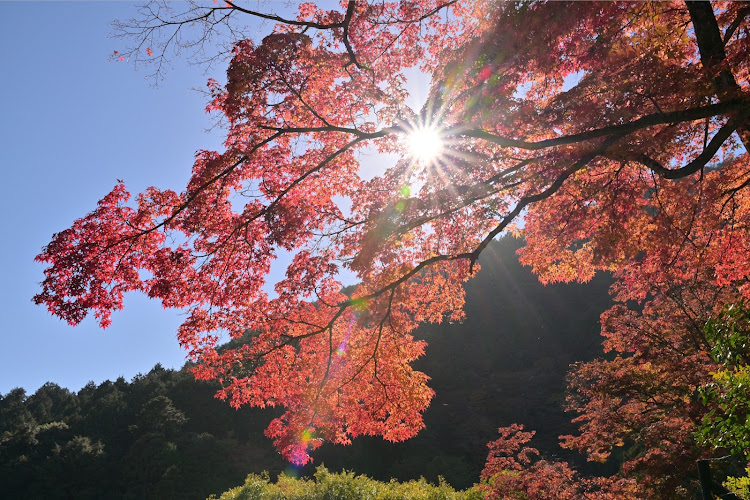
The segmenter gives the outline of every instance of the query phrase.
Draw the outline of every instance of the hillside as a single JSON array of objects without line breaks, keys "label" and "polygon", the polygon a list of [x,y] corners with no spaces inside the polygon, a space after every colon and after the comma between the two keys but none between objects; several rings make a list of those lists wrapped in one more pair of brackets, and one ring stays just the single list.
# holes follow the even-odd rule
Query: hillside
[{"label": "hillside", "polygon": [[559,448],[557,436],[576,432],[570,414],[564,413],[565,378],[569,365],[575,362],[593,359],[601,354],[598,316],[612,303],[607,291],[612,280],[602,274],[587,284],[567,284],[541,285],[528,268],[521,267],[514,252],[521,246],[518,240],[507,238],[490,246],[480,259],[482,269],[467,287],[466,320],[460,324],[423,325],[417,335],[428,342],[426,356],[415,365],[432,378],[430,385],[437,393],[425,416],[426,428],[414,439],[398,444],[385,443],[379,438],[360,438],[347,448],[325,445],[315,457],[334,470],[345,468],[366,473],[383,480],[392,477],[404,480],[423,476],[433,481],[441,474],[453,486],[463,489],[476,482],[486,459],[487,443],[496,438],[498,428],[515,422],[537,432],[533,443],[544,455],[569,458],[585,472],[600,472],[578,456]]}]

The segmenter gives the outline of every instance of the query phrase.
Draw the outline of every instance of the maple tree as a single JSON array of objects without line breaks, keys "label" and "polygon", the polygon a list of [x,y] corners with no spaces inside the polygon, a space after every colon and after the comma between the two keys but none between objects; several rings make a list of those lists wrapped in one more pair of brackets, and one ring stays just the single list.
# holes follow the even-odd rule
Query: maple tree
[{"label": "maple tree", "polygon": [[[266,431],[286,458],[302,464],[323,439],[343,444],[364,433],[396,441],[413,436],[422,426],[422,413],[432,398],[427,376],[409,366],[425,349],[411,334],[419,323],[462,319],[463,283],[478,271],[477,256],[502,232],[522,230],[527,244],[520,254],[544,282],[590,279],[599,269],[615,273],[617,306],[604,316],[605,347],[618,354],[615,359],[581,365],[572,376],[571,408],[581,411],[582,434],[565,442],[603,460],[615,445],[634,439],[645,449],[623,472],[652,474],[686,448],[685,461],[699,454],[689,441],[703,410],[693,394],[715,364],[701,325],[724,304],[748,297],[750,189],[747,7],[737,3],[522,3],[417,0],[396,2],[349,1],[330,11],[306,3],[290,18],[248,9],[235,2],[192,6],[184,15],[166,16],[166,4],[152,3],[140,21],[120,26],[139,41],[125,56],[161,66],[181,29],[197,23],[200,36],[184,45],[200,48],[223,28],[230,37],[231,55],[225,86],[211,79],[208,111],[220,115],[228,128],[225,152],[198,151],[190,181],[182,193],[150,187],[134,200],[121,182],[86,216],[55,236],[36,259],[49,265],[37,301],[73,325],[92,312],[105,327],[127,291],[140,291],[188,314],[177,336],[196,364],[195,377],[222,381],[220,396],[234,405],[283,406],[286,410]],[[430,96],[421,111],[409,108],[405,71],[416,65],[433,76]],[[402,158],[382,173],[361,172],[358,154],[368,148]],[[419,157],[405,147],[411,134],[429,132],[443,142],[435,158]],[[232,24],[243,16],[260,17],[276,23],[259,43]],[[273,297],[264,288],[274,259],[284,250],[295,254]],[[346,295],[338,276],[343,268],[355,273],[358,285]],[[221,337],[245,340],[217,350]],[[675,486],[654,478],[653,491]]]},{"label": "maple tree", "polygon": [[582,498],[604,500],[643,498],[644,492],[632,478],[581,478],[567,463],[540,459],[538,450],[527,445],[534,435],[533,431],[525,432],[522,425],[515,424],[499,429],[500,438],[488,444],[490,450],[485,467],[481,475],[483,483],[477,488],[484,493],[486,498],[517,498],[542,499],[552,498],[561,500]]}]

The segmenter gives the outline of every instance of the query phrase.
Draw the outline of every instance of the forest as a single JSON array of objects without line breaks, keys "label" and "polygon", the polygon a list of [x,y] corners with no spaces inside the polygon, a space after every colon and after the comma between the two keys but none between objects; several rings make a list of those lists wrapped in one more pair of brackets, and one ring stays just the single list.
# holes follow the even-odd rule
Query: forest
[{"label": "forest", "polygon": [[[74,326],[90,315],[105,329],[129,292],[139,292],[185,315],[176,337],[190,359],[186,371],[235,410],[274,408],[263,433],[291,468],[318,462],[355,469],[359,461],[374,478],[441,474],[460,489],[480,480],[476,491],[487,498],[690,498],[726,487],[747,498],[750,479],[744,469],[750,447],[750,155],[750,9],[740,2],[511,2],[443,0],[346,1],[336,5],[303,3],[292,13],[249,2],[148,2],[134,18],[113,25],[124,47],[111,58],[150,69],[158,82],[175,56],[227,72],[207,81],[207,111],[227,135],[221,151],[198,150],[184,191],[150,187],[133,197],[121,180],[86,214],[55,235],[35,259],[44,266],[44,279],[33,301]],[[29,412],[27,434],[9,432],[3,439],[31,443],[59,432],[71,435],[64,445],[45,441],[58,456],[132,457],[132,476],[144,479],[160,467],[137,470],[148,459],[178,460],[169,453],[230,444],[226,428],[171,436],[177,429],[197,424],[168,393],[126,404],[127,387],[139,387],[139,378],[102,397],[133,418],[109,454],[102,434],[75,434],[76,420],[34,423],[32,397],[16,393],[20,413]],[[416,68],[432,79],[425,104],[413,109],[407,75]],[[492,254],[510,247],[534,278],[512,278]],[[139,460],[127,443],[133,438],[163,449]],[[388,454],[383,470],[365,465],[377,452]],[[528,292],[542,302],[526,301],[521,282],[547,285]],[[301,488],[336,481],[320,468],[321,483],[294,482]],[[49,389],[83,405],[90,396],[69,394]],[[723,462],[741,463],[724,480]],[[188,473],[175,464],[163,477]],[[368,154],[379,155],[376,167],[362,161]],[[289,254],[283,276],[273,270]],[[587,284],[577,300],[572,283]],[[405,452],[416,445],[431,458]],[[704,472],[709,464],[718,480],[712,482]],[[120,419],[93,419],[101,427]]]}]

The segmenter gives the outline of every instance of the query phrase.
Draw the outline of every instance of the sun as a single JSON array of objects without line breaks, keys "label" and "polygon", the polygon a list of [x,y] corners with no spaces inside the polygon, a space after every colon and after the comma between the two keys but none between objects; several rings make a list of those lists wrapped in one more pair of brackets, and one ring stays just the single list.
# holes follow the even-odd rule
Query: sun
[{"label": "sun", "polygon": [[440,133],[436,128],[427,126],[421,126],[412,129],[406,137],[406,142],[410,155],[419,162],[428,163],[438,158],[442,152],[443,148],[443,141]]}]

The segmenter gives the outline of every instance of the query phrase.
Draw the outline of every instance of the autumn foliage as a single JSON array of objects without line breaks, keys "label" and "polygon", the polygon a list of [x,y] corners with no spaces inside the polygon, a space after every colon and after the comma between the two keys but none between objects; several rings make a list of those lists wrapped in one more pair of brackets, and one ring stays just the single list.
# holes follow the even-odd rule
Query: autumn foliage
[{"label": "autumn foliage", "polygon": [[[410,334],[419,323],[462,319],[463,283],[477,271],[476,259],[494,237],[511,230],[522,230],[527,243],[521,257],[544,282],[588,280],[598,271],[612,272],[618,280],[612,291],[619,304],[602,317],[607,359],[579,365],[571,373],[570,409],[577,411],[582,434],[565,438],[564,444],[604,461],[618,445],[632,449],[621,472],[652,493],[685,495],[693,459],[711,452],[695,444],[694,433],[706,409],[695,394],[717,364],[702,325],[725,304],[750,297],[750,196],[747,8],[738,3],[626,2],[524,3],[425,0],[396,2],[348,2],[337,12],[302,4],[296,19],[265,15],[278,23],[262,41],[235,39],[225,85],[210,80],[208,110],[223,118],[228,134],[224,152],[198,151],[190,181],[182,193],[149,188],[132,202],[120,182],[95,210],[55,237],[36,259],[48,264],[42,290],[34,299],[74,325],[92,311],[104,327],[127,291],[140,291],[188,314],[177,336],[196,362],[195,376],[223,382],[220,395],[234,405],[283,406],[287,411],[266,430],[286,458],[303,464],[323,439],[343,444],[364,433],[399,442],[422,428],[422,413],[432,398],[427,376],[409,366],[425,349]],[[522,469],[571,485],[573,472],[566,465],[530,461],[526,434],[513,428],[517,459],[489,459],[486,477],[509,471],[491,487],[543,488],[524,481]],[[407,134],[421,128],[434,128],[445,143],[440,157],[420,161],[404,153]],[[409,108],[405,69],[416,66],[433,75],[429,98],[421,111]],[[261,16],[231,2],[224,6],[194,7],[180,22],[204,22],[224,16]],[[397,163],[381,172],[362,171],[359,159],[364,150],[401,155]],[[265,284],[273,262],[283,251],[295,253],[285,275],[270,294]],[[347,296],[338,277],[342,268],[355,273],[358,286]],[[247,340],[227,349],[216,349],[227,337]],[[168,50],[148,39],[149,56]],[[576,497],[561,488],[558,498]]]}]

